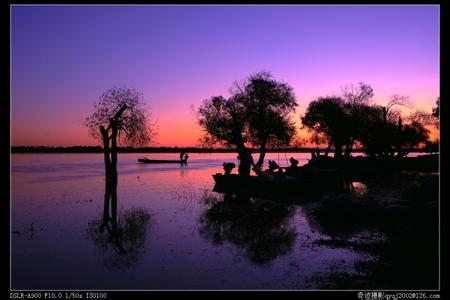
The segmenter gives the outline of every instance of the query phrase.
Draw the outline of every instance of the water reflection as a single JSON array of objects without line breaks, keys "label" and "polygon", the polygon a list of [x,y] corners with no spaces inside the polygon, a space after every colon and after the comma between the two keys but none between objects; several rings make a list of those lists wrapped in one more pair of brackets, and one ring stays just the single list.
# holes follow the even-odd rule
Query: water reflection
[{"label": "water reflection", "polygon": [[202,198],[203,203],[210,207],[201,214],[199,221],[199,233],[214,244],[219,245],[229,242],[239,247],[245,257],[251,262],[260,266],[266,265],[277,257],[288,254],[291,250],[297,235],[295,227],[290,224],[295,210],[293,206],[282,205],[275,202],[261,199],[254,199],[247,195],[238,195],[226,194],[219,196],[214,196],[210,194],[205,194]]},{"label": "water reflection", "polygon": [[181,164],[180,171],[180,177],[183,178],[187,175],[188,171],[189,170],[185,167],[187,167],[187,163],[185,164]]},{"label": "water reflection", "polygon": [[133,208],[117,213],[117,202],[111,202],[111,215],[110,217],[108,204],[105,202],[102,220],[94,220],[89,223],[86,233],[88,239],[92,240],[96,247],[96,253],[103,265],[112,270],[128,270],[135,266],[145,250],[145,243],[147,227],[150,220],[150,215],[144,208]]},{"label": "water reflection", "polygon": [[103,265],[112,270],[126,270],[130,269],[136,265],[142,255],[145,251],[145,241],[147,228],[150,218],[149,212],[141,208],[132,208],[119,214],[116,226],[109,223],[105,225],[103,220],[94,220],[90,222],[87,231],[87,238],[93,241],[96,247],[96,253]]}]

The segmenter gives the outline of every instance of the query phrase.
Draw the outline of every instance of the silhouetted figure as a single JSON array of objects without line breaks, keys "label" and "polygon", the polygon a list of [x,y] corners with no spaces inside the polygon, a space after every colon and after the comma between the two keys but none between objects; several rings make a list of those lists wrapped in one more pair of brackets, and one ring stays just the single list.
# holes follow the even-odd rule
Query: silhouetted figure
[{"label": "silhouetted figure", "polygon": [[278,169],[280,169],[278,164],[274,161],[273,160],[269,160],[269,172],[273,172]]},{"label": "silhouetted figure", "polygon": [[292,157],[288,160],[290,161],[290,165],[287,169],[286,171],[289,173],[295,173],[298,169],[298,160],[297,160]]},{"label": "silhouetted figure", "polygon": [[289,159],[289,160],[291,164],[290,167],[291,168],[297,168],[298,164],[298,160],[297,160],[292,157]]},{"label": "silhouetted figure", "polygon": [[184,160],[184,156],[186,155],[186,152],[182,151],[180,153],[180,159],[181,161]]},{"label": "silhouetted figure", "polygon": [[235,164],[233,163],[225,163],[224,161],[223,166],[223,168],[225,172],[224,174],[226,175],[230,175],[232,171],[233,168],[235,168]]},{"label": "silhouetted figure", "polygon": [[247,149],[240,154],[238,154],[240,155],[236,158],[240,161],[238,171],[240,175],[244,176],[248,176],[250,175],[250,171],[251,165],[255,165],[254,164],[253,158],[251,154],[251,150]]},{"label": "silhouetted figure", "polygon": [[187,163],[187,160],[189,156],[187,153],[185,153],[183,159],[182,159],[184,163]]}]

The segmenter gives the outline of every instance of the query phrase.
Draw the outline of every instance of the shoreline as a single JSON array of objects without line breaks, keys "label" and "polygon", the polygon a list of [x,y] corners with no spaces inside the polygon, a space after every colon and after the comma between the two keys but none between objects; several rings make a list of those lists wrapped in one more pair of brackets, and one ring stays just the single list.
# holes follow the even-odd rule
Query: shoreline
[{"label": "shoreline", "polygon": [[[125,147],[118,147],[118,153],[179,153],[183,151],[191,153],[236,153],[236,149],[224,148],[210,148],[188,147],[145,147],[141,148]],[[10,148],[10,153],[103,153],[103,148],[99,146],[80,146],[60,147],[38,146],[15,146]],[[305,153],[316,152],[317,148],[304,147],[306,148],[299,147],[294,148],[276,148],[268,149],[265,153]],[[439,154],[439,152],[432,152],[421,149],[412,148],[403,150],[409,152],[426,153]],[[365,149],[354,149],[351,153],[364,153]],[[326,149],[324,148],[319,148],[319,153],[324,153]],[[257,153],[259,149],[252,149],[252,153]]]}]

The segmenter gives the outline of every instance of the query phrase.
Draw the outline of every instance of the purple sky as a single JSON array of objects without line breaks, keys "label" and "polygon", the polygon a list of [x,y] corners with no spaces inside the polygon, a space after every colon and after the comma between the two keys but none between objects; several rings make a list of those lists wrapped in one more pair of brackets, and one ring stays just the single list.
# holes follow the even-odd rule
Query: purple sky
[{"label": "purple sky", "polygon": [[382,104],[393,93],[409,95],[417,106],[430,111],[439,95],[439,6],[428,6],[11,6],[12,74],[12,145],[98,145],[96,141],[90,138],[82,122],[93,110],[92,104],[104,90],[116,86],[131,86],[143,92],[153,117],[158,120],[158,135],[152,146],[195,146],[200,133],[190,107],[198,107],[203,99],[216,95],[230,96],[228,90],[234,80],[241,80],[250,74],[263,70],[271,71],[276,79],[283,80],[293,86],[300,106],[296,118],[314,98],[339,92],[342,85],[364,81],[374,88],[376,102]]}]

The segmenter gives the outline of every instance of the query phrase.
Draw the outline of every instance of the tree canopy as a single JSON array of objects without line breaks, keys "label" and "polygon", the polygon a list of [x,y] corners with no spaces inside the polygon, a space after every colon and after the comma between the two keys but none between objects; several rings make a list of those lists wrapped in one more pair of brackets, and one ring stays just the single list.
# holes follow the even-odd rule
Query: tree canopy
[{"label": "tree canopy", "polygon": [[248,142],[248,136],[247,111],[242,102],[235,97],[227,99],[221,96],[215,96],[208,99],[205,99],[197,112],[197,117],[199,125],[205,130],[204,143],[212,145],[216,143],[223,143],[227,145],[234,145],[240,148],[245,147],[245,143]]},{"label": "tree canopy", "polygon": [[436,103],[436,107],[434,107],[432,111],[432,115],[437,118],[439,118],[440,102],[440,97],[438,97]]},{"label": "tree canopy", "polygon": [[309,103],[305,114],[301,119],[303,125],[311,129],[317,133],[324,136],[328,141],[329,147],[328,145],[327,153],[332,145],[343,145],[347,129],[346,122],[347,124],[346,115],[344,109],[344,102],[342,98],[338,97],[319,97],[319,98]]},{"label": "tree canopy", "polygon": [[115,126],[117,130],[117,138],[119,143],[134,145],[142,145],[150,141],[153,134],[148,122],[148,116],[145,110],[145,106],[143,94],[132,88],[111,88],[104,92],[94,104],[95,111],[90,116],[85,119],[85,124],[89,129],[90,135],[98,139],[102,139],[102,134],[99,128],[102,127],[107,131],[112,131]]},{"label": "tree canopy", "polygon": [[400,112],[392,109],[396,105],[411,107],[412,103],[407,96],[395,95],[391,96],[386,106],[379,106],[372,103],[373,91],[369,85],[360,83],[358,88],[346,88],[342,94],[344,96],[320,97],[309,103],[305,114],[301,119],[303,125],[311,130],[316,138],[328,141],[327,155],[330,148],[334,146],[334,154],[335,158],[341,157],[344,145],[345,147],[344,155],[349,156],[355,142],[359,142],[365,149],[366,153],[372,156],[393,156],[396,152],[399,157],[404,155],[403,148],[414,147],[427,142],[429,131],[424,127],[431,115],[418,110],[405,119],[409,122],[403,125]]},{"label": "tree canopy", "polygon": [[231,96],[228,100],[221,96],[215,96],[204,100],[197,112],[198,122],[205,132],[204,141],[208,143],[222,143],[236,146],[238,151],[245,148],[246,143],[260,148],[260,157],[257,164],[262,165],[267,145],[289,145],[296,131],[295,124],[290,118],[297,105],[293,88],[286,83],[275,80],[269,72],[261,72],[251,75],[241,82],[235,82],[231,88]]}]

